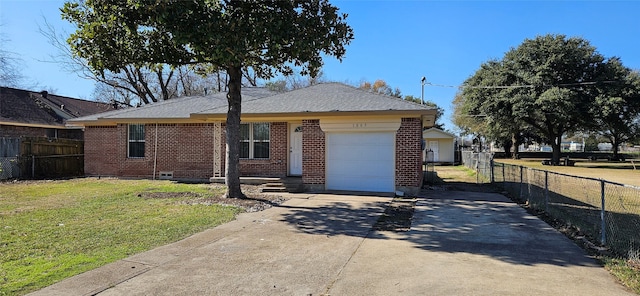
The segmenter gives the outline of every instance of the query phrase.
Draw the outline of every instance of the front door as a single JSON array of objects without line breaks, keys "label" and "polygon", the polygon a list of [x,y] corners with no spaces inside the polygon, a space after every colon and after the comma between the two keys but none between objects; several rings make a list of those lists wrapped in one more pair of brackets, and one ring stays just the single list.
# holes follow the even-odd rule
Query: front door
[{"label": "front door", "polygon": [[432,161],[434,162],[438,162],[439,160],[439,142],[437,141],[429,141],[429,148],[432,152],[433,153],[433,157]]},{"label": "front door", "polygon": [[289,172],[290,175],[302,175],[302,126],[298,124],[290,125],[290,146],[289,165],[290,163]]}]

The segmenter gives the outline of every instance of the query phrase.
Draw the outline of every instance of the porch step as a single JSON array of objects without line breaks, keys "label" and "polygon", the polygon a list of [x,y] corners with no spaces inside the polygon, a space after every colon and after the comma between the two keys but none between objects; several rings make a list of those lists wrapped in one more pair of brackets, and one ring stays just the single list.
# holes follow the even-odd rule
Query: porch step
[{"label": "porch step", "polygon": [[272,186],[270,187],[265,187],[261,188],[260,192],[267,193],[288,192],[287,188],[283,186],[278,187]]},{"label": "porch step", "polygon": [[288,192],[287,189],[287,188],[284,184],[280,182],[276,183],[275,182],[272,182],[264,184],[265,187],[261,188],[260,192]]},{"label": "porch step", "polygon": [[301,184],[300,183],[292,182],[272,182],[270,183],[266,183],[263,188],[261,188],[260,192],[282,192],[297,193],[302,192]]},{"label": "porch step", "polygon": [[[304,192],[304,188],[301,177],[285,177],[281,178],[275,177],[240,177],[241,184],[262,185],[261,192],[280,192],[299,193]],[[224,183],[224,177],[213,177],[209,179],[213,183]]]}]

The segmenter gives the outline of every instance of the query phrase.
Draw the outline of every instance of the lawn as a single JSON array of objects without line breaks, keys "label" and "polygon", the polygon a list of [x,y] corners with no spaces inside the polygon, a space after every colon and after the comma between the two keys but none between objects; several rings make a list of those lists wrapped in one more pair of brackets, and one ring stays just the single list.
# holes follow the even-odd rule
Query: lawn
[{"label": "lawn", "polygon": [[521,159],[517,160],[509,159],[495,159],[496,162],[528,167],[543,170],[571,175],[600,179],[600,178],[613,182],[629,185],[640,186],[640,163],[636,162],[632,163],[631,161],[621,162],[593,161],[581,160],[577,160],[574,166],[554,166],[542,165],[541,159]]},{"label": "lawn", "polygon": [[37,290],[66,278],[155,247],[176,241],[201,231],[232,220],[241,208],[196,201],[223,194],[224,187],[201,184],[183,184],[165,181],[100,179],[89,178],[59,181],[0,182],[0,295],[18,295]]}]

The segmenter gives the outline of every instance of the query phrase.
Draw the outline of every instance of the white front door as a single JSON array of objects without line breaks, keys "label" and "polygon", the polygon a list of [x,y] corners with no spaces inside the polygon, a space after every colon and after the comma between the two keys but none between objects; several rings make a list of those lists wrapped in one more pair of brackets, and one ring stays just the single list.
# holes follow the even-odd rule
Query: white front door
[{"label": "white front door", "polygon": [[302,175],[302,126],[298,124],[291,124],[290,127],[290,146],[289,165],[290,163],[289,172],[290,175]]},{"label": "white front door", "polygon": [[433,157],[432,161],[434,162],[438,162],[439,160],[439,142],[437,141],[429,141],[429,148],[433,153]]}]

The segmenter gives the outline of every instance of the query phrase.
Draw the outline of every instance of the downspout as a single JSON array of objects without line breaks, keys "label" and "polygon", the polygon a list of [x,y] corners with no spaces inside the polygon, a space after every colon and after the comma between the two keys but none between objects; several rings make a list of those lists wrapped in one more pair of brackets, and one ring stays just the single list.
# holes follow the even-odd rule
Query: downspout
[{"label": "downspout", "polygon": [[153,176],[153,180],[157,179],[156,178],[157,161],[157,157],[158,139],[158,125],[156,122],[155,127],[155,134],[154,153],[154,157]]}]

